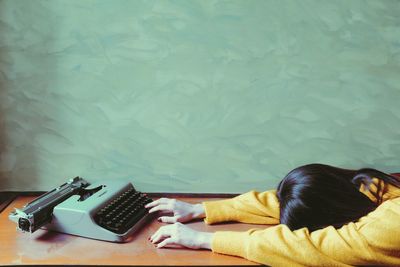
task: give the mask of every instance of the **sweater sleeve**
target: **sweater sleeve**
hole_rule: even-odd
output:
[[[306,227],[292,232],[286,225],[273,226],[263,230],[257,230],[253,229],[246,232],[221,231],[215,233],[212,243],[212,251],[220,253],[244,257],[250,260],[272,266],[334,266],[369,265],[400,266],[400,229],[398,225],[400,220],[400,201],[388,200],[372,212],[355,223],[350,223],[338,229],[331,226],[310,233]]]
[[[231,199],[203,202],[203,205],[205,209],[206,216],[205,221],[207,224],[211,224],[220,222],[233,221],[256,224],[279,224],[279,202],[276,195],[276,190],[272,190],[260,193],[255,191],[251,191],[247,193],[238,196]]]
[[[400,197],[400,188],[377,178],[373,178],[371,184],[369,185],[361,184],[359,190],[372,200],[374,202],[378,204],[378,205],[387,200],[388,200]]]

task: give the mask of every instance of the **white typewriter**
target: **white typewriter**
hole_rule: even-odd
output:
[[[82,178],[76,177],[68,182],[44,194],[26,205],[21,209],[17,209],[9,215],[10,220],[16,222],[19,230],[32,233],[39,228],[96,239],[114,242],[125,242],[136,231],[150,219],[150,215],[144,207],[144,205],[153,201],[144,194],[135,190],[132,184],[128,181],[114,180],[96,183],[91,185]]]

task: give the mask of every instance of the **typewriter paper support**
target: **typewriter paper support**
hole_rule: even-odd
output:
[[[29,203],[21,210],[17,209],[9,215],[9,219],[17,223],[17,229],[26,232],[33,232],[40,228],[85,237],[114,242],[124,242],[150,219],[150,215],[146,211],[143,206],[152,200],[134,189],[133,185],[127,181],[116,180],[101,182],[91,185],[80,177],[76,177],[68,182],[53,190],[48,192]],[[126,227],[118,230],[111,227],[107,227],[110,222],[114,223],[116,217],[120,216],[122,211],[128,212],[128,214],[120,217],[131,223]],[[98,219],[101,213],[109,212],[102,217],[111,217],[109,221]],[[128,215],[135,216],[134,221]],[[121,201],[125,205],[121,206]],[[133,203],[137,206],[132,207]],[[117,209],[118,214],[114,213]],[[129,208],[132,209],[129,214]]]

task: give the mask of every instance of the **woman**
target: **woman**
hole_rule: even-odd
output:
[[[148,239],[159,247],[180,246],[196,249],[210,249],[215,252],[243,257],[250,260],[272,266],[332,266],[371,265],[400,266],[400,181],[395,177],[373,169],[348,170],[321,164],[310,164],[291,170],[279,184],[277,189],[260,193],[252,191],[231,199],[191,204],[171,199],[162,198],[146,205],[150,213],[159,211],[172,213],[172,216],[161,216],[158,221],[173,224],[162,227]],[[205,222],[209,224],[227,221],[236,221],[246,223],[276,225],[262,230],[254,229],[243,232],[224,231],[209,233],[195,231],[180,223],[205,217]]]

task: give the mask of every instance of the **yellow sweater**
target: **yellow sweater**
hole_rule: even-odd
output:
[[[262,193],[252,191],[231,199],[207,202],[203,202],[206,214],[205,222],[209,224],[227,221],[235,221],[256,224],[280,224],[263,230],[252,229],[245,232],[219,231],[215,233],[212,242],[212,251],[214,252],[243,257],[252,261],[272,266],[340,266],[369,265],[400,266],[400,189],[375,178],[369,193],[362,185],[360,191],[367,195],[372,201],[378,201],[374,194],[378,185],[384,186],[381,196],[384,200],[374,211],[361,218],[356,222],[352,222],[338,229],[331,226],[312,232],[305,228],[292,231],[285,225],[279,223],[279,204],[276,194],[276,190],[267,191]]]

